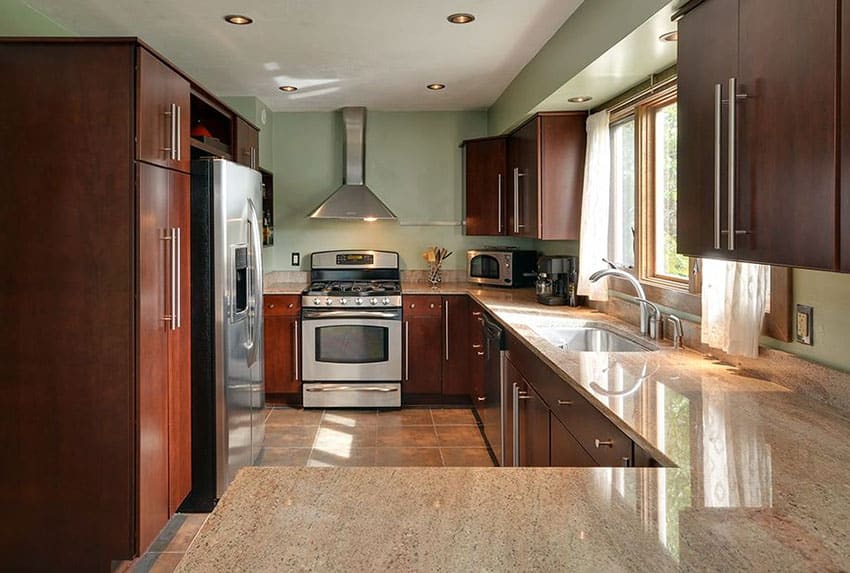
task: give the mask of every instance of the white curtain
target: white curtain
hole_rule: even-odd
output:
[[[603,111],[590,116],[587,120],[587,141],[580,232],[579,271],[577,293],[598,301],[608,301],[607,281],[602,280],[592,284],[589,280],[589,276],[598,270],[606,267],[602,259],[609,256],[608,250],[610,209],[611,157],[609,125],[609,111]]]
[[[703,282],[702,287],[702,305],[701,342],[730,354],[752,357],[758,356],[758,346],[765,310],[770,277],[770,266],[702,259]]]

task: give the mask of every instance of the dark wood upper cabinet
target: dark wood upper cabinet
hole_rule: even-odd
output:
[[[577,240],[579,235],[586,143],[586,112],[551,112],[538,114],[511,134],[508,144],[508,196],[507,231],[509,235],[547,240]]]
[[[467,401],[472,392],[469,370],[469,299],[466,295],[443,296],[442,303],[444,313],[443,328],[442,393],[450,401]]]
[[[841,239],[840,249],[841,267],[841,272],[850,272],[850,3],[842,2],[841,27],[842,43],[840,89],[842,95],[840,113],[841,118],[840,135],[841,142],[840,159],[841,166],[840,203],[841,223],[840,233]]]
[[[162,166],[189,172],[191,159],[189,143],[190,139],[190,83],[176,71],[143,47],[138,46],[138,55],[137,142],[138,146],[137,156],[141,160]]]
[[[493,236],[506,234],[507,196],[507,140],[503,137],[496,137],[464,141],[465,233],[469,235],[482,235]]]
[[[234,118],[235,126],[235,147],[234,160],[253,169],[259,169],[259,133],[257,129],[239,116]]]
[[[679,251],[685,254],[780,265],[831,270],[836,269],[838,205],[837,188],[838,157],[837,128],[839,49],[837,0],[707,0],[684,15],[679,26]],[[717,84],[721,89],[719,112],[714,98]],[[715,141],[716,118],[720,118],[720,137]],[[736,79],[735,93],[730,97],[730,78]],[[717,188],[715,182],[716,164],[721,169]],[[734,236],[734,250],[730,244],[730,226]],[[730,218],[729,205],[735,208]]]
[[[289,403],[299,403],[301,390],[300,371],[300,295],[265,295],[264,300],[264,359],[265,391],[271,401],[281,401]]]

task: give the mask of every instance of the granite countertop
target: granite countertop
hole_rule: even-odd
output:
[[[661,468],[476,468],[472,469],[312,468],[249,468],[240,473],[181,564],[180,570],[333,570],[386,569],[419,571],[564,569],[595,570],[850,570],[850,479],[850,421],[840,411],[791,391],[773,381],[786,374],[779,369],[761,380],[689,350],[673,350],[667,342],[648,353],[574,353],[561,351],[537,333],[542,326],[602,322],[630,337],[637,336],[635,327],[593,310],[538,306],[529,290],[480,289],[466,283],[446,284],[434,291],[425,283],[403,284],[404,294],[469,294],[627,434],[669,467]]]

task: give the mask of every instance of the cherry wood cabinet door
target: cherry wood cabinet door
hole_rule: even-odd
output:
[[[842,272],[850,272],[850,96],[850,43],[850,3],[844,1],[842,5],[841,22],[842,51],[841,58],[841,93],[842,93],[840,114],[841,118],[841,154],[840,158],[841,166],[840,202],[841,222],[840,234],[841,238],[840,252]]]
[[[174,267],[178,273],[169,279],[174,282],[178,305],[176,310],[179,314],[176,328],[168,331],[168,451],[169,515],[174,514],[191,489],[191,295],[190,242],[190,175],[168,170],[169,184],[169,225],[176,241],[174,251],[176,258]]]
[[[259,135],[258,130],[238,116],[234,118],[236,139],[235,146],[234,160],[253,169],[259,169]]]
[[[748,97],[737,102],[738,127],[737,140],[738,155],[736,169],[738,177],[736,228],[748,233],[737,237],[740,260],[831,270],[836,263],[837,211],[836,179],[837,169],[837,78],[839,44],[837,19],[839,2],[835,0],[739,0],[740,92]]]
[[[550,412],[547,406],[530,385],[526,382],[520,389],[518,407],[519,405],[519,421],[520,467],[550,467]]]
[[[483,308],[477,303],[470,299],[469,306],[469,372],[471,393],[470,395],[474,406],[483,405],[486,400],[485,393],[485,343],[483,331]]]
[[[538,178],[539,174],[538,169],[539,117],[535,117],[512,133],[509,140],[509,165],[508,234],[521,237],[538,238]]]
[[[737,75],[738,65],[738,38],[737,34],[738,0],[707,0],[688,13],[679,21],[678,64],[677,232],[677,246],[680,253],[693,256],[734,259],[734,253],[714,248],[714,232],[715,218],[720,221],[722,229],[726,229],[727,201],[722,199],[719,212],[715,212],[715,161],[720,160],[721,199],[726,193],[728,177],[726,156],[727,146],[728,106],[721,105],[717,116],[715,97],[716,86],[720,86],[723,100],[727,97],[728,79]],[[715,131],[717,118],[721,121],[720,148],[715,149]],[[725,234],[721,242],[725,246]]]
[[[138,47],[137,124],[137,158],[143,161],[186,172],[190,171],[190,86],[189,81],[144,48]]]
[[[265,380],[265,388],[266,394],[297,394],[301,390],[299,377],[296,368],[296,353],[300,347],[298,343],[300,323],[297,317],[291,315],[287,316],[271,315],[266,314],[264,318]],[[267,306],[274,303],[265,302]]]
[[[441,316],[421,316],[404,316],[405,357],[402,388],[404,398],[412,403],[419,401],[435,402],[440,400],[442,389],[442,361],[440,340],[443,332]]]
[[[507,140],[502,137],[468,141],[464,143],[465,163],[465,196],[466,206],[465,213],[466,235],[498,236],[506,234],[506,220],[507,208],[506,199],[508,170],[507,165]]]
[[[586,148],[586,124],[587,114],[583,112],[562,113],[540,116],[540,162],[539,203],[538,210],[540,219],[537,238],[545,240],[579,240]]]
[[[170,322],[166,318],[170,312],[169,274],[171,250],[169,235],[169,197],[170,171],[140,162],[138,199],[139,207],[138,256],[139,307],[138,318],[138,430],[139,450],[138,487],[139,553],[143,553],[169,519],[168,454],[168,330]]]
[[[550,421],[550,462],[552,467],[594,467],[598,466],[595,460],[587,453],[559,419],[551,414]]]
[[[459,401],[468,402],[472,389],[469,373],[469,298],[464,294],[454,296],[444,296],[442,302],[444,314],[443,321],[442,393],[446,402]]]

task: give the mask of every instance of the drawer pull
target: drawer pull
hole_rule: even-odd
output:
[[[480,348],[482,348],[482,345],[480,344],[474,344],[471,346],[475,349]]]
[[[476,316],[481,316],[482,313],[477,311],[474,311],[472,314],[472,315],[478,317]]]
[[[614,443],[613,440],[602,440],[596,439],[595,440],[595,446],[598,450],[601,446],[605,446],[611,448],[613,448]]]
[[[486,354],[483,352],[479,351],[475,354],[477,354],[477,356],[483,356]]]
[[[415,309],[416,306],[415,303],[411,303],[410,306],[411,309]]]
[[[272,303],[268,305],[268,308],[274,308],[277,306],[273,303]]]
[[[431,303],[430,305],[430,309],[434,309],[435,307],[434,303]]]
[[[486,396],[481,396],[476,399],[480,402],[486,401]]]
[[[288,305],[288,309],[289,307],[290,309],[294,307],[294,303],[289,303]]]
[[[569,400],[558,400],[557,403],[558,405],[565,406],[571,406],[574,404],[573,401]]]

